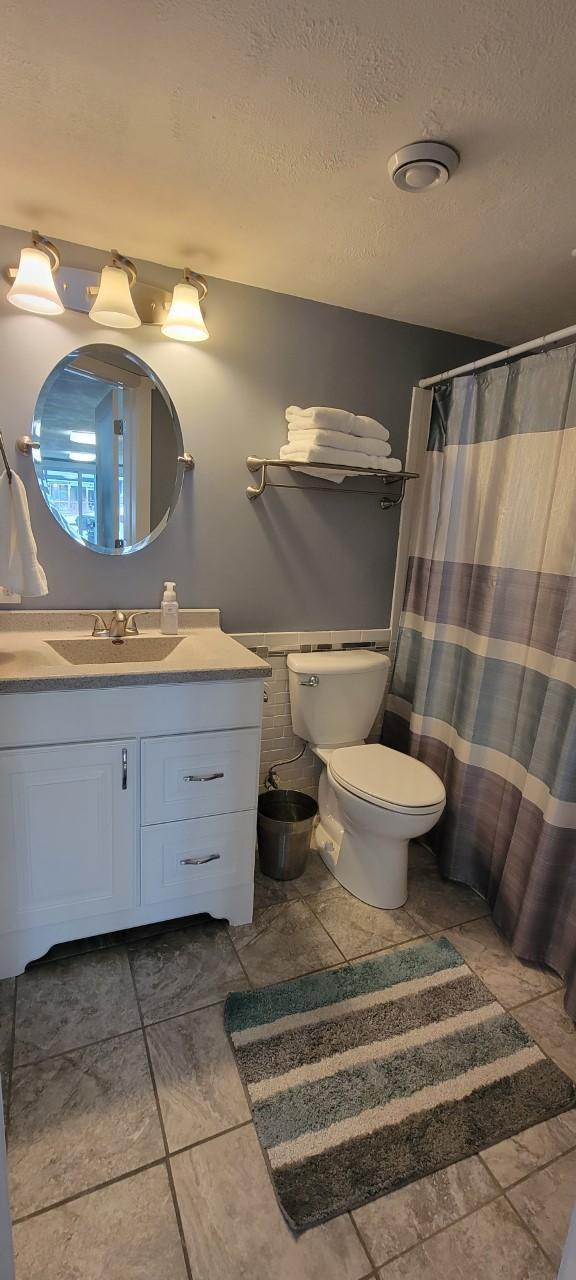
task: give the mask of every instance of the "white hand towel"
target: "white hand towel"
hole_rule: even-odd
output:
[[[400,460],[391,457],[387,458],[373,457],[361,453],[316,446],[306,446],[290,443],[281,447],[280,452],[280,458],[299,462],[343,464],[343,475],[339,472],[328,472],[326,478],[333,479],[338,478],[337,483],[346,475],[358,474],[350,467],[369,468],[395,473],[403,469]]]
[[[0,585],[11,593],[23,596],[43,596],[49,592],[45,573],[37,558],[37,549],[31,526],[26,492],[20,477],[13,471],[11,484],[5,472],[0,478]]]
[[[327,430],[301,430],[298,424],[300,420],[292,420],[288,427],[288,441],[306,447],[314,446],[327,447],[350,451],[355,451],[382,458],[390,457],[391,447],[387,441],[374,437],[360,437]]]
[[[375,419],[361,415],[355,415],[348,411],[336,408],[317,406],[303,409],[298,406],[289,406],[285,412],[286,419],[290,425],[294,419],[302,420],[299,429],[320,429],[337,431],[363,437],[375,437],[387,441],[389,437],[389,431]]]

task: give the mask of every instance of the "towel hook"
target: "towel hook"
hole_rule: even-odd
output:
[[[2,433],[0,429],[0,452],[4,463],[5,469],[9,484],[12,484],[12,470],[8,461]]]

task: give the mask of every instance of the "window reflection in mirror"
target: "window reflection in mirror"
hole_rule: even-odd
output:
[[[174,406],[158,378],[142,360],[120,347],[95,343],[71,353],[56,366],[43,385],[36,406],[32,429],[36,472],[42,493],[54,518],[71,537],[95,550],[109,554],[125,554],[145,545],[165,527],[179,495],[183,472],[177,460],[183,449],[181,432]]]

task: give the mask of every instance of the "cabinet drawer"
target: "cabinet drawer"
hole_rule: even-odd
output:
[[[245,729],[143,739],[141,744],[142,758],[142,821],[144,825],[219,814],[255,808],[257,801],[259,729]]]
[[[144,904],[194,896],[218,887],[251,883],[254,873],[256,813],[253,811],[156,825],[143,829],[141,835],[141,899]]]

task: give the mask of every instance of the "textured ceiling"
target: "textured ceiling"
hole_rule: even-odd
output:
[[[307,7],[292,0],[50,0],[4,0],[0,60],[0,127],[4,176],[0,193],[0,222],[23,228],[37,225],[46,234],[171,265],[187,264],[210,274],[413,322],[505,342],[518,341],[576,321],[576,197],[574,68],[576,19],[575,0],[483,0],[310,0]],[[461,149],[462,167],[447,187],[415,197],[397,192],[387,177],[386,157],[400,145],[424,137],[446,139]]]

